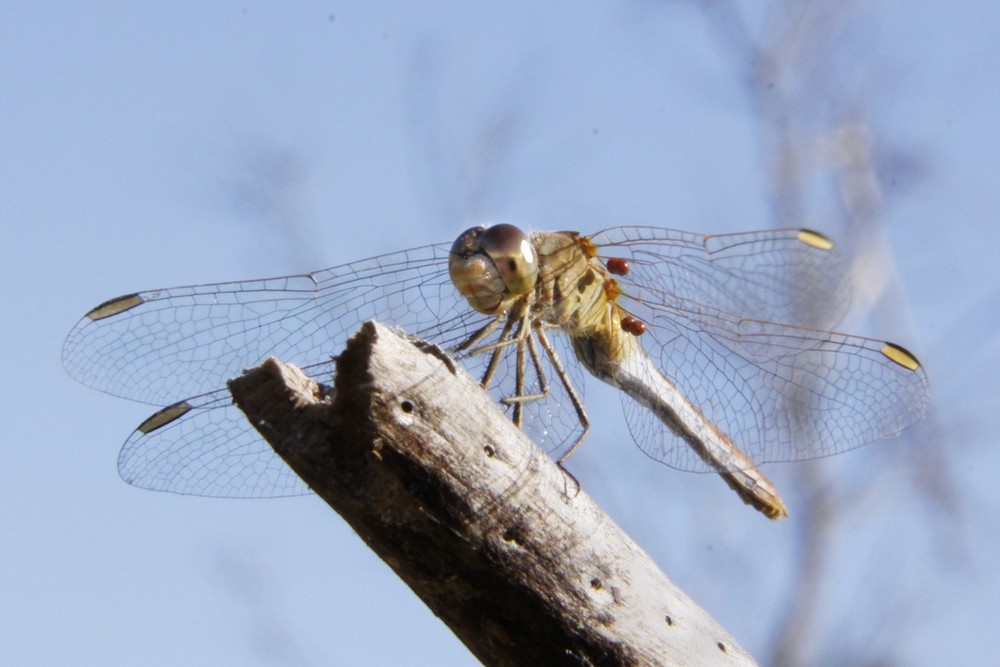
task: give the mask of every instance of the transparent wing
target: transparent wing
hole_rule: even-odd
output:
[[[832,242],[817,233],[799,229],[780,229],[720,235],[701,235],[680,231],[648,227],[623,227],[605,230],[590,237],[602,258],[619,257],[627,259],[630,265],[629,273],[616,279],[628,290],[632,286],[651,289],[670,298],[674,297],[750,318],[780,322],[815,328],[827,328],[837,323],[846,312],[849,290],[845,289],[846,274],[843,259],[833,248]]]
[[[291,496],[305,489],[231,404],[225,381],[272,355],[305,368],[321,364],[339,351],[364,320],[375,319],[452,351],[492,319],[472,310],[453,286],[448,275],[448,245],[441,244],[395,253],[303,275],[155,290],[119,297],[93,309],[71,330],[63,349],[63,363],[70,374],[82,383],[110,394],[155,405],[186,405],[190,407],[159,428],[135,431],[123,447],[118,464],[123,478],[135,486],[190,494],[232,497]],[[580,427],[548,359],[542,356],[541,367],[550,389],[548,397],[523,403],[522,427],[536,442],[550,449],[559,449]],[[489,392],[496,400],[516,395],[517,346],[504,346]],[[488,354],[462,359],[473,377],[481,380]],[[531,367],[525,373],[524,393],[541,392],[539,374]],[[555,343],[565,363],[570,347],[563,341]],[[499,330],[482,343],[496,342]],[[329,383],[329,376],[316,379]]]
[[[835,454],[895,435],[924,415],[929,401],[929,388],[925,370],[893,361],[897,347],[878,340],[740,317],[655,290],[632,288],[620,301],[622,306],[649,325],[640,342],[656,364],[705,415],[731,437],[735,444],[759,463],[811,459]],[[652,414],[623,393],[623,402],[632,435],[645,454],[682,470],[708,471],[702,461]]]
[[[249,425],[244,416],[234,404],[227,388],[182,401],[155,414],[130,436],[121,449],[118,464],[120,474],[125,481],[139,487],[190,495],[249,498],[294,496],[310,493],[308,487],[274,452]],[[332,362],[309,368],[311,374],[328,382],[332,373]],[[154,430],[147,430],[161,414],[183,410],[179,417]]]
[[[367,319],[376,319],[449,348],[488,320],[467,307],[450,283],[447,269],[448,247],[437,245],[400,252],[303,275],[155,290],[118,298],[93,309],[71,330],[63,349],[63,362],[70,375],[84,384],[113,395],[160,406],[189,395],[198,395],[223,387],[226,380],[271,355],[301,366],[322,362],[343,348],[348,337]]]

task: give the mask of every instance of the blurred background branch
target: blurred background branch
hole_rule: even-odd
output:
[[[713,34],[741,80],[759,129],[761,160],[766,169],[774,227],[814,226],[832,237],[851,258],[850,284],[852,308],[844,330],[863,328],[899,337],[912,332],[905,294],[897,274],[885,214],[896,198],[918,184],[927,169],[924,160],[909,147],[893,145],[891,136],[873,118],[872,109],[892,89],[893,81],[883,79],[884,65],[864,59],[875,57],[864,36],[873,34],[867,3],[829,0],[771,2],[752,28],[739,3],[715,0],[700,3]],[[920,500],[928,508],[922,528],[929,539],[943,529],[954,536],[961,513],[941,436],[933,416],[887,447],[897,450],[883,457],[881,446],[870,447],[840,466],[821,460],[794,466],[798,514],[787,600],[775,623],[769,662],[772,666],[897,664],[885,641],[870,641],[875,634],[888,633],[903,641],[908,633],[905,610],[922,604],[907,585],[882,587],[855,591],[856,604],[863,604],[868,612],[860,618],[834,602],[846,592],[836,588],[853,584],[840,578],[836,554],[857,543],[863,523],[883,522],[907,500],[884,493],[886,477],[904,477],[896,488],[913,488],[909,501]],[[845,632],[843,624],[871,623],[872,616],[883,619],[883,627],[857,626]]]

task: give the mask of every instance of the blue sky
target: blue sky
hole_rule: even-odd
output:
[[[104,299],[138,289],[300,272],[453,237],[472,223],[502,220],[528,227],[591,230],[625,223],[719,232],[773,227],[765,143],[734,54],[695,3],[297,3],[30,3],[0,6],[0,227],[3,231],[3,348],[7,350],[0,498],[0,662],[7,664],[371,664],[474,665],[468,652],[317,498],[234,502],[145,492],[121,483],[114,468],[118,446],[151,409],[97,393],[72,382],[59,365],[62,339],[79,316]],[[844,239],[827,193],[806,206],[802,222],[862,250],[874,243],[892,286],[857,329],[906,344],[929,368],[935,402],[931,417],[912,438],[826,461],[822,477],[845,497],[862,487],[858,506],[842,509],[825,570],[811,656],[892,655],[906,664],[976,663],[1000,649],[990,621],[1000,602],[996,573],[999,497],[995,489],[1000,299],[997,154],[999,13],[992,2],[863,4],[832,44],[846,88],[855,94],[885,155],[915,156],[887,162],[883,210],[872,236]],[[587,390],[596,428],[569,466],[584,486],[668,573],[763,662],[768,656],[777,620],[789,602],[801,519],[770,525],[744,507],[715,478],[678,473],[648,461],[630,441],[613,392],[591,384]],[[907,460],[930,448],[940,458],[943,496],[918,491]],[[783,466],[775,480],[797,489],[795,466]],[[765,15],[749,16],[751,31],[767,25]]]

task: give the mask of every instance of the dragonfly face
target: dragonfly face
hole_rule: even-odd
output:
[[[449,273],[456,288],[468,301],[470,306],[481,313],[494,314],[507,310],[512,299],[523,296],[534,289],[538,276],[538,258],[529,236],[515,226],[507,224],[499,224],[488,228],[474,227],[461,234],[452,246],[449,259]]]
[[[896,434],[923,415],[928,403],[927,377],[918,361],[901,347],[887,342],[826,331],[845,309],[841,262],[828,238],[807,230],[780,230],[709,236],[656,228],[622,227],[585,236],[575,232],[524,232],[510,224],[468,229],[452,244],[417,248],[297,276],[166,289],[130,294],[94,307],[69,334],[63,352],[64,365],[76,379],[107,393],[164,406],[127,440],[118,461],[123,478],[138,486],[197,495],[263,497],[305,493],[305,487],[233,409],[224,381],[271,355],[323,375],[332,371],[329,359],[365,319],[376,319],[436,343],[458,357],[534,439],[564,460],[583,438],[589,422],[583,406],[581,369],[620,389],[632,437],[646,454],[678,469],[717,472],[747,502],[773,518],[786,513],[777,492],[755,464],[831,455]]]

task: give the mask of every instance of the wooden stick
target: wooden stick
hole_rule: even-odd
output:
[[[525,437],[456,362],[431,345],[411,342],[378,324],[365,323],[338,360],[335,391],[317,384],[296,368],[272,359],[229,383],[235,400],[261,434],[315,492],[325,499],[485,665],[754,665],[732,637],[667,578],[650,559],[546,454]]]

